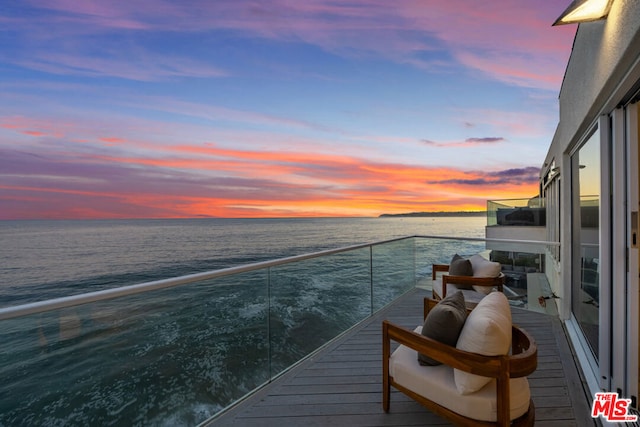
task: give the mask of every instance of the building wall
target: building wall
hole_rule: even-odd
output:
[[[598,115],[611,111],[621,102],[621,98],[632,89],[633,82],[640,80],[640,70],[637,64],[640,53],[640,5],[637,0],[615,0],[607,20],[586,23],[579,25],[574,42],[574,47],[566,71],[559,98],[560,112],[559,122],[546,162],[550,165],[552,160],[575,145],[595,121]],[[629,73],[636,74],[638,78],[628,78]]]
[[[609,16],[604,20],[580,24],[577,30],[572,53],[567,66],[559,97],[559,122],[541,172],[541,177],[546,176],[552,166],[559,166],[561,177],[560,223],[561,260],[565,263],[571,259],[571,201],[570,152],[581,143],[603,114],[609,114],[619,105],[627,101],[624,97],[635,91],[634,85],[640,81],[640,0],[614,0]],[[570,314],[570,281],[571,273],[568,268],[560,268],[560,274],[557,292],[561,296],[558,309],[562,318],[566,319]]]

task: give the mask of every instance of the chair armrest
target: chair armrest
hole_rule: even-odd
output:
[[[383,354],[385,346],[390,345],[391,340],[401,344],[455,369],[459,369],[463,371],[487,377],[495,378],[499,378],[508,367],[508,360],[509,356],[485,356],[474,353],[463,351],[439,342],[425,336],[391,323],[386,320],[383,323]],[[384,363],[388,363],[387,359]]]
[[[437,264],[433,264],[432,267],[432,280],[435,280],[436,278],[436,273],[439,272],[448,272],[449,268],[449,265]]]
[[[512,324],[512,355],[510,361],[510,373],[511,377],[520,377],[532,374],[537,369],[537,344],[531,335],[526,331]]]
[[[439,301],[432,299],[434,298],[424,297],[423,306],[423,320],[425,320],[429,312],[436,306]]]
[[[465,276],[461,276],[443,275],[442,279],[443,281],[443,292],[448,283],[459,285],[475,286],[498,287],[498,290],[502,292],[506,279],[505,275],[501,272],[498,276],[494,277],[485,277]]]
[[[386,364],[390,355],[390,342],[395,341],[444,364],[453,368],[478,375],[494,378],[501,378],[507,370],[509,378],[514,378],[526,376],[534,372],[537,367],[537,345],[531,336],[525,331],[516,326],[512,326],[512,334],[515,338],[516,346],[511,355],[486,356],[457,349],[405,328],[383,320],[383,352]]]

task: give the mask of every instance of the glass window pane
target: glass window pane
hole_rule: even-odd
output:
[[[600,195],[600,146],[599,133],[595,132],[572,158],[573,230],[572,310],[596,359],[598,358],[599,309],[600,297],[599,258],[599,217]]]

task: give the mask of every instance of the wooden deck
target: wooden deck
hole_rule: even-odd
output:
[[[451,425],[392,388],[390,413],[382,411],[381,359],[382,355],[381,321],[386,318],[398,324],[413,328],[420,323],[422,315],[422,298],[429,292],[416,289],[284,375],[212,422],[213,426],[405,426],[424,425]],[[536,406],[536,426],[592,426],[597,425],[590,416],[590,409],[585,390],[561,322],[555,317],[513,308],[513,321],[531,333],[537,342],[539,350],[537,371],[529,378],[533,399]]]

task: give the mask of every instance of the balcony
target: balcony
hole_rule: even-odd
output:
[[[369,419],[361,410],[378,405],[364,404],[358,411],[330,403],[349,394],[347,402],[360,399],[381,401],[379,322],[384,315],[408,325],[420,323],[420,299],[430,291],[431,264],[448,262],[453,254],[470,255],[481,252],[490,258],[494,251],[490,246],[508,244],[540,261],[531,268],[526,288],[506,287],[515,315],[549,351],[541,352],[537,407],[566,411],[572,416],[583,412],[587,397],[571,388],[578,383],[561,324],[544,306],[555,306],[545,274],[545,255],[548,243],[415,236],[387,241],[355,246],[41,302],[0,309],[0,340],[4,345],[0,360],[0,425],[89,424],[153,424],[194,425],[212,420],[213,424],[264,419],[261,425],[279,424],[288,416],[291,423],[307,423],[297,415],[303,408],[315,416],[329,410],[330,416],[350,425]],[[248,403],[240,413],[226,410],[257,391],[256,397],[275,392],[272,407]],[[283,394],[279,390],[292,378],[302,382]],[[397,415],[384,415],[387,425],[402,423]],[[334,384],[330,387],[311,392],[319,383]],[[412,407],[420,416],[435,419]]]
[[[421,299],[430,292],[420,289],[415,289],[325,348],[257,393],[212,421],[208,426],[259,426],[266,427],[327,425],[342,426],[440,426],[449,424],[403,394],[392,388],[390,412],[386,414],[382,408],[382,374],[381,323],[384,318],[413,330],[422,314]],[[575,365],[571,347],[564,333],[563,325],[556,317],[513,308],[513,321],[531,333],[538,344],[538,370],[528,379],[536,411],[536,426],[594,426],[598,425],[590,416],[590,406],[582,384],[580,371]]]

